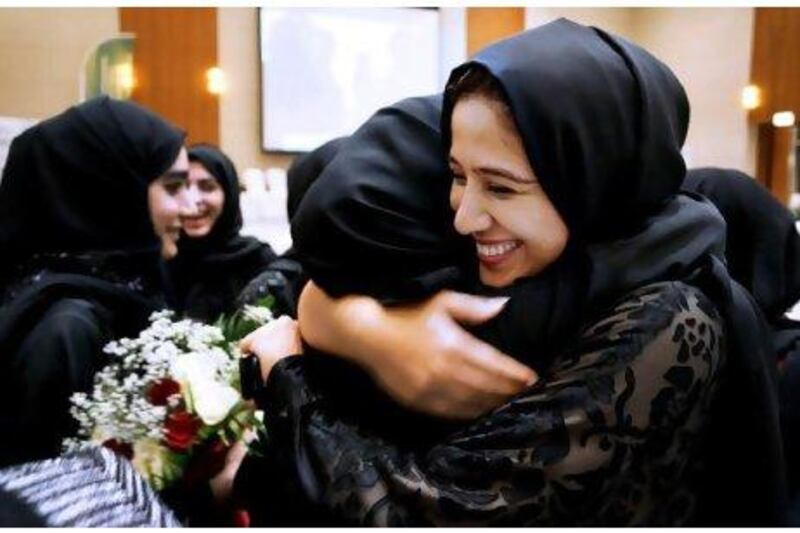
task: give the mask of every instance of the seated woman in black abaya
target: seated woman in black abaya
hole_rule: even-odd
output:
[[[191,210],[181,217],[183,236],[178,244],[179,254],[168,264],[173,287],[174,307],[189,317],[209,322],[216,320],[222,314],[230,314],[238,308],[237,297],[249,282],[268,267],[277,257],[271,247],[255,238],[239,235],[243,222],[240,204],[240,185],[234,164],[221,150],[209,144],[195,144],[188,149],[190,168],[188,183],[189,195],[192,203]]]
[[[0,444],[0,464],[5,465],[58,455],[62,439],[74,429],[68,410],[68,398],[73,392],[90,390],[95,372],[103,363],[102,347],[113,338],[138,335],[152,311],[165,307],[162,282],[162,258],[174,256],[180,228],[179,214],[186,206],[185,185],[189,164],[184,146],[184,133],[139,105],[101,97],[76,106],[25,131],[12,142],[0,189],[0,247],[4,254],[0,272],[0,347],[2,371],[0,422],[6,433]]]
[[[763,321],[755,304],[723,267],[724,222],[710,204],[678,194],[686,170],[680,152],[689,122],[685,92],[670,70],[639,47],[602,31],[561,20],[492,45],[452,73],[444,98],[411,98],[379,112],[357,131],[310,189],[292,226],[297,255],[315,283],[304,290],[299,309],[300,332],[309,343],[330,353],[301,355],[297,326],[287,319],[269,324],[244,341],[243,347],[258,354],[265,383],[257,399],[266,411],[270,437],[260,457],[246,457],[236,480],[236,495],[247,499],[256,523],[411,525],[573,525],[779,524],[784,520],[785,488],[774,381]],[[478,342],[455,325],[479,323],[499,311],[496,303],[474,313],[457,314],[459,295],[443,288],[511,298],[495,317],[472,331],[494,347],[463,351]],[[332,353],[361,367],[396,401],[437,419],[391,407],[378,393],[334,371]]]

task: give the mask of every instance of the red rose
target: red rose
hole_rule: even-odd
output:
[[[197,436],[198,431],[202,426],[202,421],[195,416],[185,411],[177,411],[168,415],[165,425],[165,440],[168,447],[178,452],[183,452],[189,449],[195,441]]]
[[[149,402],[154,405],[159,406],[167,405],[167,401],[170,396],[180,393],[180,384],[169,378],[163,378],[153,383],[148,390],[146,396]]]
[[[133,449],[131,444],[112,438],[103,442],[102,445],[103,446],[110,449],[116,453],[130,460],[132,459],[134,454]]]

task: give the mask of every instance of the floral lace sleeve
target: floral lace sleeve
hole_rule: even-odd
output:
[[[316,512],[320,523],[379,525],[673,525],[687,520],[694,506],[690,483],[695,477],[704,422],[724,352],[721,321],[715,309],[700,291],[680,283],[659,283],[634,291],[585,331],[576,348],[564,354],[551,377],[470,426],[462,427],[433,445],[415,450],[378,436],[368,428],[338,415],[322,395],[307,383],[303,357],[288,358],[275,367],[263,399],[269,415],[270,445],[262,458],[247,461],[244,470],[261,461],[261,474],[249,483],[252,499],[269,515],[295,508],[294,525],[310,525]]]

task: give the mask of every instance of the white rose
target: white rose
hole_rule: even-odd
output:
[[[222,422],[231,410],[241,399],[239,392],[229,385],[210,379],[200,377],[200,379],[190,379],[189,384],[194,402],[194,408],[197,414],[203,421],[207,425],[214,425]]]

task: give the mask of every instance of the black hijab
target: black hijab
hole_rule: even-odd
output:
[[[770,321],[776,321],[794,304],[800,299],[800,236],[795,226],[795,219],[789,210],[771,195],[768,190],[751,177],[737,170],[708,167],[688,170],[682,189],[701,194],[711,200],[727,222],[726,251],[727,264],[730,275],[751,293]]]
[[[4,254],[1,281],[5,293],[0,314],[0,347],[11,351],[42,311],[61,297],[84,297],[98,301],[111,310],[114,322],[134,330],[142,325],[148,313],[161,302],[161,244],[154,232],[148,208],[148,185],[167,171],[176,159],[183,145],[184,133],[148,110],[133,103],[100,97],[76,106],[25,131],[12,142],[0,189],[0,247]],[[35,272],[46,274],[27,280]]]
[[[570,242],[562,257],[537,277],[521,280],[501,291],[512,298],[498,317],[480,328],[480,336],[544,372],[541,355],[557,353],[587,319],[612,300],[641,285],[666,280],[682,280],[699,286],[718,306],[725,319],[729,346],[726,390],[720,395],[711,480],[737,465],[740,484],[711,485],[704,511],[711,520],[761,524],[781,522],[784,502],[783,461],[778,429],[774,369],[770,367],[763,320],[748,294],[730,278],[723,264],[724,220],[707,201],[677,194],[686,173],[680,150],[688,128],[689,106],[684,90],[670,70],[644,50],[623,39],[562,19],[492,45],[452,72],[449,85],[470,68],[486,68],[503,89],[533,169],[570,230]],[[452,104],[446,92],[440,130],[434,121],[437,98],[407,100],[378,112],[352,138],[308,192],[292,225],[295,245],[312,278],[329,293],[362,292],[390,301],[422,297],[442,288],[474,283],[474,249],[453,231],[447,196],[450,182],[445,162]]]
[[[308,153],[298,156],[292,163],[287,172],[287,214],[290,221],[294,218],[300,203],[307,191],[342,148],[349,137],[345,136],[330,140]]]
[[[240,185],[235,167],[229,158],[217,147],[207,144],[197,144],[190,147],[188,153],[190,162],[200,163],[222,187],[225,198],[222,211],[208,235],[200,238],[191,238],[183,232],[178,244],[178,255],[169,263],[170,277],[174,289],[175,307],[192,317],[204,320],[214,320],[222,313],[229,313],[234,310],[236,298],[244,286],[277,256],[271,247],[255,238],[239,235],[243,222],[240,204]]]

